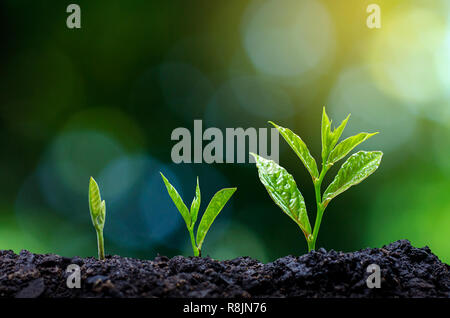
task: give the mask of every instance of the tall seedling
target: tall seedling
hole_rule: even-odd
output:
[[[294,178],[282,167],[272,160],[268,160],[255,154],[252,154],[255,158],[260,180],[266,188],[273,201],[298,225],[304,234],[307,241],[309,251],[314,250],[323,214],[330,201],[335,197],[354,185],[358,184],[374,172],[379,166],[383,153],[379,151],[360,151],[350,156],[343,164],[332,182],[322,194],[321,187],[324,178],[328,170],[337,162],[342,159],[354,148],[377,133],[367,133],[363,132],[344,140],[337,144],[348,121],[350,115],[335,129],[331,129],[331,122],[323,108],[321,131],[322,149],[322,166],[319,174],[316,162],[310,153],[306,145],[301,138],[290,130],[270,122],[276,128],[300,159],[311,175],[315,190],[317,212],[313,231],[309,221],[304,199],[295,182]]]

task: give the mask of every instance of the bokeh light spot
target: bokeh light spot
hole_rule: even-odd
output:
[[[417,108],[422,104],[443,96],[448,90],[449,75],[448,68],[449,48],[447,44],[447,27],[445,17],[434,10],[432,11],[425,8],[415,8],[401,7],[385,17],[386,25],[378,31],[374,40],[368,47],[368,57],[371,67],[371,72],[376,84],[381,90],[402,101],[408,102],[408,107]],[[448,71],[442,71],[442,67]]]
[[[400,146],[406,144],[413,136],[416,123],[416,118],[402,105],[389,96],[380,91],[373,82],[367,67],[353,67],[343,71],[340,75],[330,94],[327,106],[327,110],[331,118],[334,118],[336,123],[344,118],[351,112],[350,123],[344,132],[343,138],[363,131],[370,132],[380,132],[380,134],[372,138],[365,143],[375,149],[378,148],[385,152],[394,151]]]
[[[313,69],[326,59],[332,57],[334,49],[333,30],[328,12],[319,2],[312,0],[299,1],[295,0],[271,0],[269,1],[256,1],[249,8],[244,20],[243,31],[243,44],[254,66],[263,73],[274,76],[287,77],[298,76]]]
[[[57,137],[50,147],[49,159],[60,177],[62,182],[68,187],[75,192],[85,194],[88,181],[90,176],[96,176],[108,163],[124,154],[123,148],[117,141],[102,133],[94,131],[72,131],[74,132],[65,133]]]

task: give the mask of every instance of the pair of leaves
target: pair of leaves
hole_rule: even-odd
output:
[[[252,153],[255,159],[258,170],[259,177],[261,181],[266,188],[269,194],[273,200],[292,220],[298,224],[307,239],[311,233],[311,228],[306,208],[304,199],[301,193],[298,189],[294,178],[282,167],[273,161],[264,158]]]
[[[344,130],[350,117],[350,113],[335,130],[331,130],[332,121],[330,121],[326,113],[325,108],[323,108],[322,123],[321,129],[322,143],[322,156],[323,164],[328,166],[328,167],[332,165],[343,158],[352,150],[358,145],[378,133],[366,133],[364,132],[348,138],[339,143],[336,147],[336,145]]]
[[[197,230],[196,241],[197,248],[201,250],[206,235],[214,220],[237,189],[235,188],[226,188],[219,191],[214,195],[204,213]],[[190,212],[184,203],[181,197],[175,188],[170,183],[161,172],[161,174],[167,190],[175,205],[185,221],[187,227],[189,231],[193,231],[196,222],[201,201],[200,189],[198,179],[197,180],[196,195],[192,202]]]
[[[89,205],[91,217],[94,227],[98,230],[103,230],[105,221],[106,211],[106,205],[104,199],[102,202],[100,192],[98,185],[95,180],[91,176],[89,184]]]
[[[352,186],[361,182],[376,170],[380,163],[383,153],[379,151],[368,152],[364,151],[359,151],[347,159],[344,163],[333,181],[325,191],[322,197],[322,204],[325,208],[331,199],[345,191]],[[347,124],[350,115],[335,129],[331,131],[331,123],[323,107],[322,124],[321,130],[322,136],[322,158],[325,169],[329,169],[333,164],[342,159],[352,150],[358,145],[378,133],[369,133],[363,132],[347,138],[338,144],[337,143]]]
[[[321,131],[322,147],[322,163],[326,163],[329,156],[332,151],[336,145],[344,130],[349,119],[350,115],[349,114],[335,130],[331,130],[331,126],[332,122],[329,119],[326,113],[325,108],[323,108],[322,121]]]

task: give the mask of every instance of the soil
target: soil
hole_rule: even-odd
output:
[[[93,258],[68,258],[50,254],[40,255],[23,250],[18,255],[11,251],[0,251],[0,297],[34,298],[39,297],[315,297],[441,297],[450,298],[450,266],[441,262],[427,247],[415,248],[406,240],[400,240],[380,248],[366,249],[350,253],[327,251],[323,248],[301,256],[287,256],[267,264],[248,257],[241,257],[233,260],[219,261],[207,257],[203,258],[177,256],[170,259],[161,255],[152,260],[142,260],[109,255],[103,262]],[[66,267],[71,264],[78,264],[81,270],[81,288],[68,289],[66,282],[70,273],[66,273]],[[366,279],[372,273],[366,273],[369,264],[378,264],[381,269],[381,288],[367,288]]]

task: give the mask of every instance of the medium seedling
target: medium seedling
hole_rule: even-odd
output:
[[[101,201],[100,191],[98,186],[95,180],[91,176],[89,186],[89,206],[92,222],[96,231],[97,236],[98,248],[98,258],[102,261],[105,257],[104,249],[104,245],[103,230],[105,221],[106,209],[105,200]]]
[[[311,175],[315,190],[317,212],[313,232],[311,228],[304,199],[295,182],[294,178],[287,171],[272,160],[268,160],[255,154],[251,154],[255,157],[259,178],[276,204],[290,217],[296,222],[304,234],[308,244],[308,251],[314,250],[324,210],[332,199],[354,185],[358,184],[374,172],[379,166],[383,153],[379,151],[360,151],[350,156],[341,167],[335,178],[322,195],[321,188],[322,182],[328,170],[338,161],[342,159],[354,148],[377,133],[361,133],[348,138],[337,144],[348,121],[350,115],[335,129],[331,130],[331,122],[323,108],[321,131],[322,143],[322,165],[320,174],[315,160],[311,155],[306,145],[301,138],[287,128],[282,127],[270,122],[276,128],[303,163]]]
[[[197,180],[196,193],[189,210],[176,190],[165,177],[161,172],[162,178],[169,194],[178,210],[182,216],[185,222],[190,235],[191,242],[194,254],[194,256],[201,256],[201,251],[204,240],[207,233],[214,220],[237,189],[238,188],[226,188],[219,191],[214,195],[204,213],[197,229],[197,234],[195,239],[194,234],[194,227],[196,222],[201,201],[201,197],[198,177]]]

